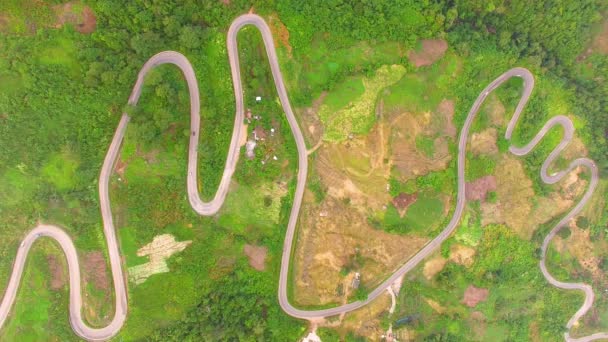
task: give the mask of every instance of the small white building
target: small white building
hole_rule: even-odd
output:
[[[256,96],[255,101],[256,99],[256,103],[260,103],[262,99],[262,97],[260,96]]]

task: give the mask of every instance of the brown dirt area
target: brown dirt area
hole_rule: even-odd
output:
[[[111,283],[104,254],[100,251],[94,251],[83,254],[82,261],[83,279],[86,284],[90,284],[96,289],[103,292],[99,295],[90,295],[85,290],[85,295],[83,312],[86,320],[93,326],[104,326],[108,324],[111,318],[110,316],[113,309],[112,296],[109,290]]]
[[[66,24],[72,24],[78,33],[89,34],[95,31],[96,27],[96,18],[91,8],[87,6],[82,6],[82,12],[77,14],[74,10],[75,2],[69,2],[67,3],[53,6],[53,9],[57,16],[57,21],[54,28],[60,28]]]
[[[475,307],[478,303],[486,300],[489,295],[489,290],[482,288],[478,288],[472,285],[471,285],[465,290],[464,297],[462,303],[469,307]]]
[[[391,130],[389,142],[392,153],[392,161],[401,176],[402,181],[408,180],[432,171],[437,171],[445,169],[452,158],[448,151],[448,137],[444,136],[438,136],[435,140],[435,148],[434,155],[429,158],[422,152],[416,150],[416,138],[419,134],[429,137],[433,137],[450,130],[448,116],[430,112],[415,115],[408,113],[404,113],[394,118],[390,124]]]
[[[471,134],[470,145],[470,150],[474,155],[478,155],[482,154],[487,155],[494,155],[498,153],[497,141],[498,133],[495,128],[489,128],[481,132]]]
[[[67,277],[65,269],[65,260],[60,260],[57,256],[53,255],[49,255],[47,258],[50,274],[51,272],[51,280],[50,284],[52,290],[57,290],[62,289],[66,285],[66,281]]]
[[[438,256],[424,263],[423,272],[424,277],[428,280],[430,280],[443,269],[446,264],[448,260],[440,256]]]
[[[607,55],[608,53],[608,19],[605,19],[601,24],[600,30],[597,35],[593,38],[589,47],[579,56],[578,61],[583,60],[592,54],[597,53]]]
[[[526,175],[521,160],[509,155],[505,155],[498,161],[495,175],[497,184],[496,189],[497,203],[482,203],[481,207],[482,215],[482,225],[497,223],[505,224],[511,228],[522,238],[529,240],[538,226],[563,213],[573,205],[575,200],[585,189],[586,181],[579,180],[577,172],[573,172],[560,183],[557,191],[552,192],[547,196],[542,197],[535,194],[532,188],[532,182]]]
[[[263,271],[265,268],[265,261],[268,251],[267,247],[250,245],[246,244],[243,249],[243,252],[248,256],[250,266],[259,271]]]
[[[109,289],[110,285],[110,279],[108,274],[107,269],[106,261],[104,255],[101,251],[96,251],[92,252],[84,253],[83,264],[83,268],[85,271],[83,276],[85,283],[91,283],[96,288],[100,290],[105,290]]]
[[[438,106],[437,111],[439,115],[444,117],[446,121],[444,131],[446,135],[452,138],[456,138],[457,130],[454,123],[453,124],[453,119],[455,111],[455,103],[453,100],[443,99]]]
[[[470,328],[471,327],[475,337],[475,340],[479,341],[483,340],[486,333],[486,317],[482,312],[478,311],[473,311],[470,315],[468,320]]]
[[[439,314],[444,314],[447,310],[446,308],[436,301],[428,298],[424,298],[425,302],[436,312]]]
[[[391,166],[390,161],[386,162],[385,157],[387,153],[388,128],[385,123],[381,122],[375,126],[367,136],[354,138],[340,143],[325,143],[317,151],[317,158],[315,162],[315,168],[323,182],[326,186],[329,194],[335,198],[342,199],[349,198],[351,206],[366,214],[370,209],[375,211],[380,210],[391,200],[387,187]]]
[[[286,49],[289,57],[292,58],[292,48],[289,42],[289,32],[286,27],[283,23],[278,17],[279,16],[275,13],[268,17],[269,23],[270,28],[274,38],[276,46],[284,46]]]
[[[417,193],[412,194],[400,193],[400,194],[392,199],[392,202],[395,207],[399,212],[400,216],[402,217],[404,216],[407,209],[410,205],[416,202],[417,198]]]
[[[366,215],[350,207],[341,200],[329,196],[319,205],[305,202],[302,211],[294,262],[295,300],[299,305],[315,305],[333,303],[340,303],[342,299],[337,290],[344,278],[340,273],[343,267],[348,267],[353,272],[360,272],[363,286],[371,288],[413,255],[427,242],[427,238],[411,236],[398,236],[375,229],[369,225]],[[319,216],[322,212],[327,216]]]
[[[595,281],[605,282],[605,278],[600,266],[602,258],[598,256],[593,243],[590,238],[590,230],[578,228],[575,223],[575,220],[571,220],[568,226],[572,234],[566,239],[556,236],[553,243],[556,249],[560,253],[566,250],[577,259],[582,268],[590,272]]]
[[[324,132],[322,124],[317,114],[327,95],[327,91],[323,91],[317,99],[313,101],[311,107],[296,110],[301,124],[305,129],[302,130],[305,138],[306,138],[310,146],[314,145],[321,140]]]
[[[505,124],[505,114],[506,110],[503,104],[495,93],[491,93],[486,99],[483,105],[479,115],[488,115],[490,124],[495,127],[503,127]]]
[[[382,313],[387,311],[391,305],[391,301],[390,296],[387,294],[379,297],[371,303],[364,307],[346,315],[337,331],[342,335],[345,335],[349,332],[353,332],[359,336],[365,337],[367,341],[381,341],[381,337],[384,332],[381,326],[381,321]]]
[[[472,266],[474,262],[474,257],[477,251],[473,248],[462,245],[456,244],[450,247],[450,253],[449,260],[454,263],[462,265],[468,268]]]
[[[497,187],[496,177],[488,175],[475,180],[470,182],[466,182],[465,189],[465,197],[467,201],[476,201],[478,200],[485,201],[487,193],[490,191],[495,191]]]
[[[440,39],[433,40],[421,40],[421,51],[410,51],[408,55],[410,61],[413,65],[417,67],[426,66],[430,65],[441,58],[445,53],[448,47],[447,41]]]

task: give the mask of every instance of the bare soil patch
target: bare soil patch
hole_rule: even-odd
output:
[[[354,332],[356,335],[364,337],[366,341],[381,341],[380,337],[384,332],[381,324],[382,314],[387,311],[390,306],[391,300],[388,294],[380,296],[371,303],[359,309],[347,314],[338,330],[341,335],[345,335],[349,332]]]
[[[312,106],[295,111],[299,114],[299,118],[302,123],[303,127],[308,128],[303,130],[303,133],[308,142],[311,146],[322,140],[324,129],[323,131],[323,126],[318,116],[319,110],[325,99],[327,95],[327,91],[323,91],[317,99],[313,101]]]
[[[409,60],[413,65],[417,67],[426,66],[430,65],[441,58],[445,53],[448,47],[447,41],[440,39],[436,39],[434,40],[421,40],[421,49],[419,52],[415,51],[410,51],[408,55]]]
[[[532,183],[525,173],[521,160],[511,156],[506,155],[497,163],[496,172],[496,185],[497,203],[482,203],[481,207],[482,213],[482,225],[493,223],[500,223],[505,224],[515,231],[522,239],[530,239],[538,226],[565,212],[574,204],[574,200],[584,189],[586,181],[577,181],[576,174],[568,175],[572,180],[561,181],[559,190],[553,192],[546,196],[537,196],[532,189]]]
[[[268,251],[267,247],[261,246],[257,246],[246,244],[243,249],[243,252],[248,256],[250,266],[259,271],[263,271],[265,268],[265,261]]]
[[[595,281],[601,282],[606,280],[600,267],[602,259],[595,250],[593,243],[590,237],[590,233],[589,229],[584,230],[576,226],[575,221],[571,220],[567,228],[570,229],[571,234],[566,240],[558,236],[555,239],[554,245],[558,251],[562,251],[565,249],[573,256],[577,259],[582,268],[589,272]]]
[[[583,60],[589,56],[594,53],[604,54],[604,55],[608,54],[608,19],[605,19],[601,25],[600,29],[597,35],[593,38],[589,47],[580,55],[578,59],[579,61]]]
[[[454,263],[462,265],[468,268],[472,266],[474,262],[474,257],[477,251],[473,248],[462,245],[456,244],[451,246],[450,251],[450,255],[449,260]]]
[[[475,180],[470,182],[466,182],[465,189],[465,197],[467,201],[474,201],[478,200],[485,201],[488,192],[496,190],[497,186],[496,177],[488,175]]]
[[[62,263],[57,256],[53,255],[49,255],[47,258],[51,275],[51,279],[50,286],[51,284],[51,289],[56,290],[62,289],[66,283],[66,274],[65,269],[64,262]]]
[[[57,16],[57,21],[55,25],[56,28],[60,28],[66,24],[72,24],[78,33],[89,34],[95,31],[96,27],[96,18],[91,8],[87,6],[78,4],[75,2],[67,2],[67,3],[54,6],[53,9]],[[74,5],[78,5],[77,8],[81,11],[78,14]]]
[[[436,301],[428,298],[425,298],[426,303],[436,312],[439,314],[442,314],[446,312],[447,310],[446,308]]]
[[[428,261],[424,264],[423,273],[424,277],[428,280],[432,279],[432,278],[442,270],[446,264],[448,260],[440,256],[438,256]]]
[[[324,143],[317,151],[317,158],[315,162],[315,168],[331,196],[338,199],[348,199],[351,206],[363,213],[367,213],[371,210],[381,210],[391,199],[386,187],[390,176],[391,164],[385,157],[388,153],[388,129],[385,123],[378,123],[367,136],[357,137],[343,142],[333,143]]]
[[[289,57],[292,58],[292,48],[289,42],[289,32],[287,28],[279,18],[276,13],[268,17],[271,30],[273,34],[274,39],[277,46],[284,46],[286,49]]]
[[[469,307],[475,307],[478,303],[486,300],[489,295],[489,290],[482,288],[478,288],[472,285],[471,285],[465,290],[464,297],[462,303]]]
[[[412,204],[417,200],[417,193],[412,194],[400,193],[399,195],[393,198],[392,202],[395,207],[399,212],[402,217],[405,213],[408,207]]]
[[[106,261],[104,255],[101,251],[96,251],[92,252],[84,253],[83,264],[83,268],[85,271],[83,277],[86,283],[91,283],[96,288],[100,290],[105,290],[109,289],[110,285],[110,279],[107,270],[107,266]]]
[[[527,239],[531,238],[536,226],[530,222],[529,217],[532,211],[532,200],[535,195],[532,187],[532,183],[526,175],[521,161],[511,156],[505,156],[497,163],[496,172],[496,179],[497,183],[496,190],[498,200],[497,203],[482,203],[482,225],[486,225],[492,223],[503,223],[510,227],[521,237]]]
[[[473,154],[476,155],[484,154],[485,155],[494,155],[498,153],[498,149],[497,145],[498,131],[494,128],[489,128],[481,132],[471,134],[470,149]]]
[[[486,317],[482,312],[478,311],[473,311],[469,317],[469,325],[472,329],[477,341],[482,341],[486,333]]]
[[[399,236],[375,229],[368,224],[367,215],[356,210],[341,200],[328,195],[323,203],[319,204],[304,203],[295,254],[294,271],[294,279],[296,284],[295,299],[300,305],[316,305],[342,302],[343,298],[341,294],[348,290],[349,284],[344,285],[345,273],[360,272],[362,284],[368,288],[374,287],[387,275],[416,253],[427,242],[427,238],[412,236]]]
[[[408,113],[403,113],[392,120],[390,124],[391,133],[389,142],[392,153],[391,159],[396,168],[399,172],[403,181],[408,180],[432,171],[439,171],[445,169],[451,159],[451,155],[448,152],[448,138],[439,136],[434,140],[434,151],[433,155],[429,157],[423,152],[416,149],[416,140],[419,135],[428,138],[435,136],[439,131],[444,129],[442,125],[436,123],[442,120],[432,113],[427,113],[415,115]]]
[[[503,127],[505,124],[505,114],[506,110],[503,104],[495,93],[491,93],[486,100],[483,106],[485,110],[489,116],[491,125],[498,127]]]
[[[437,111],[440,115],[444,117],[445,123],[444,133],[451,138],[455,138],[457,134],[457,130],[454,123],[453,124],[453,119],[455,111],[455,103],[453,100],[443,99],[438,106]]]

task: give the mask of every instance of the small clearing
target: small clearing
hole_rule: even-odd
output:
[[[421,114],[412,114],[407,112],[399,115],[392,120],[389,125],[391,131],[389,141],[390,149],[392,152],[392,161],[401,177],[402,182],[433,171],[439,171],[445,169],[451,159],[448,149],[448,138],[444,136],[434,137],[444,129],[445,125],[437,124],[442,121],[437,114],[428,112]],[[420,150],[423,147],[429,147],[430,153]]]
[[[451,138],[455,138],[457,134],[457,130],[453,121],[455,110],[455,103],[453,100],[443,99],[439,104],[437,108],[437,113],[444,117],[445,123],[444,133]]]
[[[467,201],[476,201],[478,200],[485,201],[488,191],[495,191],[497,187],[496,177],[488,175],[475,180],[470,182],[466,182],[465,189],[465,197]]]
[[[424,277],[428,280],[430,280],[443,269],[446,264],[448,260],[440,256],[438,256],[428,261],[424,264],[423,273]]]
[[[471,308],[476,306],[480,302],[484,301],[488,298],[489,294],[489,290],[482,288],[478,288],[472,285],[468,285],[470,286],[465,290],[464,297],[462,303]]]
[[[600,267],[603,259],[595,253],[593,242],[591,241],[589,229],[582,229],[577,227],[573,219],[568,226],[572,234],[566,239],[556,237],[555,245],[556,249],[560,250],[567,249],[568,252],[577,259],[580,265],[592,275],[594,280],[599,281],[605,280],[603,273]]]
[[[148,256],[149,262],[144,264],[131,267],[128,269],[129,279],[136,284],[140,284],[146,281],[151,276],[155,274],[170,272],[166,261],[171,255],[182,251],[193,241],[176,241],[174,236],[170,234],[163,234],[155,237],[152,242],[144,246],[137,251],[137,255],[141,257]]]
[[[269,25],[274,38],[275,44],[277,46],[284,46],[287,51],[289,57],[292,58],[292,48],[289,42],[290,33],[284,23],[279,19],[276,13],[268,17]]]
[[[302,109],[298,111],[299,115],[300,122],[302,122],[302,126],[308,128],[303,130],[303,134],[308,141],[311,146],[322,140],[323,134],[323,126],[318,116],[319,109],[323,103],[328,93],[324,90],[317,99],[313,101],[311,106]]]
[[[468,268],[472,266],[474,262],[474,257],[477,251],[473,248],[458,244],[456,244],[451,246],[449,260],[454,263],[462,265]]]
[[[418,195],[417,193],[412,194],[400,193],[399,195],[393,198],[392,202],[395,207],[399,212],[402,218],[405,213],[405,212],[409,206],[415,202],[417,201]]]
[[[257,246],[246,244],[243,249],[243,252],[248,256],[250,266],[259,271],[263,271],[265,268],[265,261],[268,251],[267,247],[261,246]]]
[[[578,58],[579,61],[583,60],[588,57],[594,53],[600,53],[598,54],[608,55],[608,20],[604,20],[601,24],[600,30],[597,34],[592,40],[590,45]]]
[[[349,332],[353,332],[358,336],[363,337],[365,341],[380,341],[379,338],[384,332],[381,321],[382,315],[391,304],[390,296],[385,291],[386,295],[381,296],[366,306],[347,314],[341,325],[338,329],[339,333],[345,335]]]
[[[525,173],[522,160],[512,156],[505,156],[498,161],[495,173],[496,181],[496,203],[485,202],[481,204],[482,218],[482,226],[493,223],[505,224],[515,231],[521,238],[529,240],[538,226],[550,220],[563,213],[574,205],[576,198],[582,194],[586,187],[587,181],[579,178],[580,168],[571,173],[559,184],[560,188],[545,196],[536,196],[532,187],[532,182]]]
[[[379,122],[374,126],[369,134],[365,136],[358,136],[345,142],[335,143],[325,143],[316,151],[315,169],[326,186],[329,194],[338,199],[349,199],[351,206],[365,214],[370,210],[380,210],[391,198],[386,189],[386,185],[390,176],[391,164],[384,159],[388,152],[388,132],[390,128],[383,122]]]
[[[344,279],[358,271],[361,276],[361,284],[367,288],[372,288],[417,252],[426,244],[429,238],[395,235],[373,228],[368,221],[366,214],[356,210],[342,200],[328,195],[321,204],[307,202],[303,203],[294,259],[295,301],[301,305],[322,305],[332,303],[342,303],[343,293],[347,292],[350,285],[344,286]]]
[[[384,88],[398,81],[405,73],[405,68],[400,65],[385,65],[376,70],[375,76],[369,77],[364,77],[360,79],[354,78],[346,81],[340,85],[332,92],[327,95],[323,104],[319,109],[319,117],[324,124],[325,132],[323,139],[327,141],[339,142],[347,139],[354,134],[367,134],[373,126],[376,120],[375,111],[374,111],[379,92]]]
[[[447,309],[439,303],[436,301],[428,298],[424,298],[424,299],[429,306],[436,312],[439,314],[441,314],[445,313]]]
[[[409,60],[414,66],[418,67],[431,65],[442,57],[445,53],[448,47],[447,41],[440,39],[436,39],[434,40],[423,40],[420,42],[421,46],[420,51],[410,51],[408,55]]]
[[[56,290],[62,289],[66,283],[66,276],[64,266],[57,256],[53,255],[49,255],[47,258],[50,274],[51,272],[51,279],[50,286],[51,284],[51,289]]]
[[[54,28],[60,28],[67,24],[73,25],[76,31],[85,34],[89,34],[95,31],[96,27],[96,18],[91,8],[75,1],[67,2],[67,3],[54,6],[53,9],[57,17],[57,21]]]
[[[471,152],[475,155],[481,155],[479,154],[489,155],[493,155],[498,153],[497,141],[498,133],[495,128],[490,128],[478,133],[474,133],[471,135],[470,148]]]
[[[488,115],[490,124],[496,127],[503,127],[505,124],[505,114],[506,110],[503,104],[495,93],[491,93],[486,100],[482,106],[482,110],[478,115]]]
[[[109,289],[110,285],[110,279],[107,270],[107,266],[106,261],[104,255],[101,251],[96,251],[92,252],[84,253],[83,268],[85,271],[83,276],[85,283],[92,284],[96,288],[100,290],[105,290]]]

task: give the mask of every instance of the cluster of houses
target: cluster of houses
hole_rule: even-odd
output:
[[[247,158],[251,160],[255,158],[255,149],[260,142],[264,142],[269,137],[273,137],[276,131],[274,127],[271,127],[269,131],[264,129],[261,125],[257,124],[252,131],[252,133],[245,144],[246,150],[245,154]],[[259,115],[254,115],[249,107],[246,112],[245,119],[249,125],[254,121],[259,121],[263,118]],[[278,157],[275,155],[267,155],[261,162],[263,165],[270,160],[278,161]],[[256,97],[256,102],[260,103],[261,97]]]

